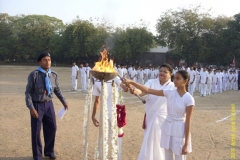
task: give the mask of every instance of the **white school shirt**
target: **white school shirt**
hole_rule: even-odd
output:
[[[122,78],[123,76],[123,69],[119,67],[118,69],[118,73]]]
[[[177,91],[177,89],[173,89],[175,90],[163,90],[164,95],[167,99],[167,117],[164,121],[162,127],[162,131],[160,145],[163,148],[172,150],[173,153],[177,155],[181,155],[182,151],[182,146],[184,145],[185,141],[185,128],[186,108],[189,106],[193,106],[195,105],[195,101],[193,97],[187,92],[181,97]],[[188,146],[188,153],[192,152],[191,138],[191,134],[188,136],[190,136]]]
[[[127,71],[128,71],[129,75],[132,70],[132,67],[129,67]]]
[[[138,78],[143,79],[144,77],[145,72],[142,70],[143,71],[139,70],[138,74]]]
[[[154,79],[155,78],[155,74],[154,70],[150,70],[150,79]]]
[[[217,83],[217,79],[218,77],[215,73],[213,76],[213,83]]]
[[[130,72],[130,77],[133,78],[135,76],[136,79],[136,76],[135,75],[137,75],[137,71],[135,69],[131,69],[133,70]]]
[[[86,74],[87,78],[89,78],[89,74],[91,69],[88,65],[88,67],[85,67]]]
[[[218,79],[218,81],[222,82],[223,74],[220,72],[221,73],[217,73]]]
[[[229,76],[229,81],[230,83],[230,79],[232,83],[234,81],[234,77],[233,74],[230,73]]]
[[[114,83],[118,86],[120,86],[121,82],[120,78],[118,77],[116,77],[112,80],[110,80],[106,82],[107,84],[107,89],[108,93],[107,91],[108,97],[107,95],[107,100],[108,116],[110,120],[112,116],[112,82],[114,79]],[[102,90],[101,82],[99,81],[95,81],[93,86],[93,90],[92,95],[95,96],[100,96],[101,94],[101,88]]]
[[[227,82],[225,81],[227,81],[229,76],[228,73],[224,73],[223,76],[223,81]]]
[[[77,73],[79,69],[77,65],[73,66],[72,67],[72,76],[77,76]]]
[[[206,80],[208,76],[208,72],[207,71],[204,71],[200,72],[200,74],[201,82],[199,83],[206,83]]]
[[[155,71],[155,77],[156,79],[159,74],[159,69],[155,69],[154,73]]]
[[[194,70],[190,70],[189,72],[190,78],[189,82],[192,83],[194,79],[195,82],[196,80],[196,72]],[[194,78],[195,75],[195,80]]]
[[[85,68],[86,67],[81,67],[83,68],[79,68],[79,71],[82,78],[86,77],[87,75]]]
[[[213,80],[212,81],[213,76],[212,72],[208,74],[208,79],[207,83],[210,84],[211,84]]]
[[[144,70],[147,78],[149,75],[149,71],[151,70],[147,69],[144,69]]]
[[[127,73],[127,69],[125,68],[123,68],[123,75],[124,77]]]

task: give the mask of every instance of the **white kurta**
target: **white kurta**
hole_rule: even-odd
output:
[[[161,147],[169,150],[170,149],[173,153],[177,155],[181,155],[182,151],[182,148],[185,142],[185,124],[186,108],[189,106],[195,105],[195,102],[193,97],[187,92],[181,97],[177,91],[177,89],[173,89],[175,90],[163,90],[165,97],[167,97],[167,117],[163,123],[162,126],[161,142],[160,145]],[[188,153],[192,152],[191,137],[191,133],[190,135],[188,147]]]
[[[161,130],[162,124],[167,114],[167,108],[166,110],[167,104],[167,100],[165,97],[161,97],[153,95],[148,95],[145,106],[146,114],[146,128],[144,131],[144,136],[140,152],[138,158],[138,160],[164,160],[164,149],[160,147]],[[146,86],[150,88],[159,90],[166,89],[175,89],[174,85],[170,80],[163,85],[160,84],[159,79],[158,77],[157,79],[153,79],[148,81],[145,85]]]

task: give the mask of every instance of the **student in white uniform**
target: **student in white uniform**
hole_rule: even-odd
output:
[[[223,90],[223,91],[230,90],[228,88],[229,84],[228,86],[229,76],[226,70],[224,70],[223,79],[223,84],[222,82]]]
[[[212,71],[213,73],[212,69],[208,69],[208,74],[209,72],[208,76],[209,75],[207,83],[207,87],[206,94],[209,95],[212,93],[212,86],[213,80],[213,76]]]
[[[234,78],[233,71],[230,71],[229,80],[229,90],[233,90],[233,83],[235,76]]]
[[[148,67],[146,66],[144,70],[145,74],[145,83],[148,81],[149,77],[149,75],[150,71]]]
[[[126,70],[126,65],[124,65],[123,68],[123,77],[126,77],[128,73],[127,68]]]
[[[200,91],[200,70],[198,67],[196,70],[196,80],[195,91]]]
[[[238,72],[239,71],[235,70],[235,75],[234,73],[235,77],[234,88],[234,90],[238,90]]]
[[[154,71],[155,73],[154,72],[155,75],[154,79],[158,78],[159,72],[159,67],[156,67]]]
[[[117,67],[115,62],[114,65],[114,69],[117,73],[118,71]]]
[[[155,78],[155,74],[153,66],[150,70],[149,80],[150,79],[154,79]]]
[[[82,92],[86,91],[87,87],[86,84],[87,74],[85,68],[84,66],[83,68],[83,64],[80,64],[79,70],[81,79],[82,88]]]
[[[126,80],[125,83],[129,83],[131,84],[145,93],[152,94],[159,96],[165,96],[167,99],[167,117],[164,121],[162,127],[160,146],[165,149],[165,160],[186,160],[186,154],[192,152],[191,136],[190,132],[190,128],[192,113],[195,105],[195,101],[193,97],[187,92],[187,86],[190,78],[187,71],[181,70],[176,73],[174,81],[175,86],[178,89],[170,90],[154,90],[130,80]]]
[[[75,62],[73,62],[72,65],[72,78],[71,76],[72,82],[72,91],[76,91],[77,90],[77,86],[78,72],[79,69]]]
[[[140,65],[136,71],[137,73],[136,78],[136,82],[139,83],[140,83],[140,79],[139,75],[140,69]]]
[[[222,86],[223,78],[223,74],[222,74],[220,69],[218,69],[217,72],[218,79],[218,83],[217,88],[218,92],[222,93]]]
[[[204,67],[202,72],[200,72],[200,81],[201,91],[201,95],[202,97],[206,96],[206,92],[208,77],[208,72],[206,71],[206,67]]]
[[[138,72],[138,83],[143,84],[144,84],[145,73],[142,67],[140,67],[140,70]]]
[[[124,75],[123,65],[121,64],[122,65],[118,68],[118,72],[119,76],[123,77]]]
[[[132,66],[132,71],[130,73],[130,79],[134,81],[136,81],[137,73],[135,69],[135,66]]]
[[[132,65],[127,69],[128,73],[128,77],[130,78],[130,74],[132,70]]]
[[[191,66],[189,72],[188,72],[190,76],[190,79],[188,87],[188,92],[193,96],[194,91],[195,87],[196,82],[195,84],[196,78],[196,73],[193,69],[193,66]]]
[[[216,73],[218,72],[215,70],[214,69],[214,73],[212,77],[212,93],[215,94],[217,93],[217,89],[218,77]]]
[[[91,68],[90,68],[88,63],[85,64],[86,78],[86,84],[87,88],[86,86],[87,90],[90,83],[90,76],[91,78],[90,73]]]
[[[143,141],[142,144],[140,152],[138,158],[138,160],[165,160],[165,158],[164,149],[160,147],[161,131],[162,124],[165,119],[167,115],[167,100],[165,97],[161,97],[149,94],[147,94],[137,89],[135,89],[136,93],[137,93],[141,96],[143,96],[147,95],[145,107],[145,112],[146,112],[143,125],[144,133]],[[159,71],[159,75],[157,79],[148,80],[145,84],[145,86],[150,88],[153,89],[161,90],[165,89],[169,90],[176,89],[172,81],[171,83],[172,67],[168,64],[164,64],[160,66]]]

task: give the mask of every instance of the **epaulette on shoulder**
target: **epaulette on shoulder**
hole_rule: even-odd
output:
[[[51,71],[51,73],[57,76],[57,73],[55,71]]]

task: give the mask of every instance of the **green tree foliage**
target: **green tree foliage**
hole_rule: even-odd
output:
[[[230,45],[226,45],[226,39],[228,39],[231,44],[233,41],[226,32],[230,32],[230,28],[229,24],[232,20],[230,17],[219,16],[215,18],[212,17],[209,11],[205,12],[202,12],[201,7],[197,6],[198,7],[187,9],[180,9],[176,11],[169,10],[162,15],[158,20],[156,27],[158,35],[156,37],[157,41],[160,45],[167,46],[171,47],[171,56],[175,54],[185,59],[188,64],[192,64],[196,62],[204,62],[208,64],[229,64],[229,57],[233,58],[233,54],[228,54]],[[235,48],[234,51],[238,51]]]
[[[147,31],[148,30],[144,27],[140,28],[132,27],[134,28],[126,28],[126,30],[125,30],[121,28],[117,28],[114,34],[113,35],[114,47],[114,51],[117,58],[122,59],[129,59],[134,58],[134,59],[138,58],[137,60],[141,57],[142,53],[149,51],[150,49],[153,45],[153,36],[151,32]]]

